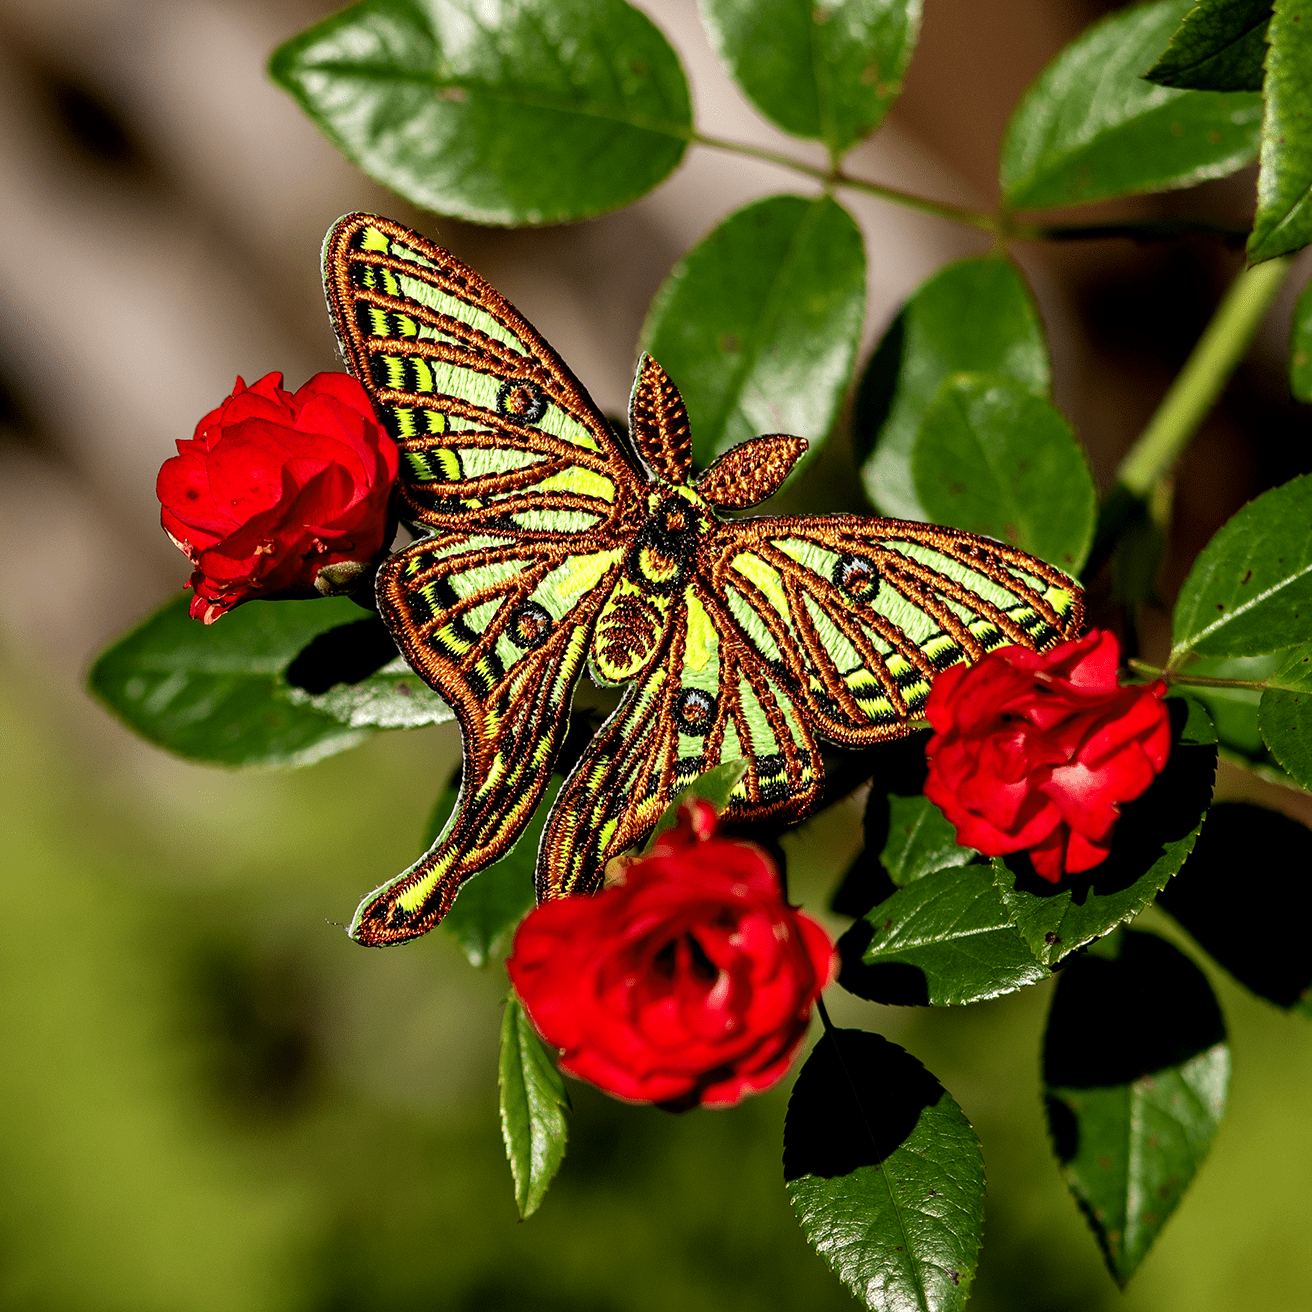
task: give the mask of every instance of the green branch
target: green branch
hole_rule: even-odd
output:
[[[1236,277],[1191,354],[1141,436],[1121,462],[1116,482],[1142,501],[1155,484],[1170,469],[1213,406],[1248,347],[1260,323],[1289,270],[1293,256],[1284,256],[1244,270]]]

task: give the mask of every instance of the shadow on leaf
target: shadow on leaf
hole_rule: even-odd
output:
[[[1226,1039],[1222,1014],[1204,974],[1169,943],[1151,934],[1127,931],[1122,934],[1119,954],[1114,960],[1090,953],[1074,958],[1062,971],[1049,1018],[1043,1058],[1044,1081],[1049,1087],[1090,1088],[1128,1084],[1144,1076],[1182,1064]]]
[[[867,920],[858,920],[837,941],[841,964],[837,983],[846,990],[861,998],[887,1005],[929,1006],[929,986],[925,972],[911,963],[897,962],[863,963],[862,956],[874,937],[875,929]]]
[[[1159,896],[1158,902],[1235,979],[1261,997],[1285,1009],[1308,1004],[1312,995],[1312,947],[1305,929],[1312,915],[1312,833],[1306,826],[1273,811],[1245,803],[1225,803],[1213,807],[1195,849],[1185,867]],[[1260,873],[1260,897],[1247,896],[1244,888],[1256,865]]]
[[[896,1045],[872,1033],[845,1029],[828,1032],[819,1040],[798,1077],[789,1102],[784,1135],[784,1179],[791,1182],[807,1174],[829,1179],[848,1175],[858,1168],[882,1163],[911,1136],[924,1109],[935,1106],[944,1095],[943,1087],[916,1059]]]
[[[381,619],[376,615],[330,629],[314,638],[290,663],[285,674],[287,683],[312,695],[322,694],[337,684],[355,684],[364,680],[395,659],[399,652],[395,642]]]

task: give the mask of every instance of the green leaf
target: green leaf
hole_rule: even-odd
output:
[[[1175,948],[1151,934],[1124,932],[1114,959],[1092,953],[1072,961],[1060,975],[1049,1018],[1044,1051],[1045,1094],[1053,1144],[1068,1184],[1093,1228],[1114,1280],[1124,1287],[1169,1219],[1210,1148],[1225,1110],[1231,1062],[1220,1010],[1203,973]]]
[[[1211,687],[1190,685],[1187,694],[1205,706],[1214,725],[1220,745],[1255,761],[1268,756],[1259,728],[1258,711],[1262,690],[1241,687]],[[1277,654],[1254,657],[1226,658],[1202,658],[1190,661],[1185,668],[1188,675],[1249,681],[1264,681],[1281,663],[1282,657]]]
[[[1172,714],[1173,744],[1167,766],[1140,798],[1122,805],[1109,857],[1094,869],[1051,884],[1037,875],[1024,852],[992,860],[994,878],[1010,918],[1041,963],[1051,965],[1140,912],[1183,865],[1197,841],[1211,797],[1217,757],[1214,734],[1204,710],[1187,699],[1172,697],[1166,702]]]
[[[838,944],[843,962],[840,985],[859,996],[885,1004],[945,1006],[973,1002],[1002,995],[1048,978],[1051,971],[1039,962],[1008,918],[988,865],[967,865],[928,873],[872,909],[843,935]]]
[[[1190,7],[1190,0],[1157,0],[1110,14],[1065,48],[1026,92],[1008,124],[1001,152],[1000,179],[1005,201],[1012,209],[1033,209],[1084,204],[1098,199],[1184,187],[1233,173],[1257,156],[1263,98],[1256,94],[1174,90],[1142,80],[1141,74],[1155,59]]]
[[[910,519],[929,519],[915,491],[910,456],[922,421],[945,379],[962,370],[1008,376],[1037,396],[1049,396],[1051,372],[1042,325],[1023,276],[1008,259],[992,256],[963,260],[938,272],[915,291],[886,331],[862,378],[853,420],[854,441],[868,497],[883,514]]]
[[[287,667],[318,636],[360,618],[360,608],[346,598],[249,602],[224,615],[213,627],[188,619],[189,596],[176,597],[101,655],[88,676],[91,689],[130,727],[150,741],[189,759],[233,766],[287,766],[307,764],[362,742],[373,727],[397,727],[415,722],[406,715],[422,706],[425,723],[451,718],[451,712],[411,674],[397,673],[391,666],[348,689],[339,687],[315,697],[287,684]]]
[[[462,884],[453,905],[441,922],[442,928],[457,940],[472,966],[481,967],[502,952],[510,935],[535,902],[534,873],[539,843],[548,813],[563,782],[562,775],[553,774],[543,798],[519,839],[505,856]],[[439,839],[457,803],[460,771],[435,802],[426,827],[424,843],[426,851]]]
[[[536,1211],[564,1158],[567,1138],[566,1112],[570,1110],[570,1101],[563,1080],[550,1053],[533,1028],[517,998],[511,996],[506,1004],[501,1031],[499,1066],[500,1110],[503,1137],[515,1187],[515,1200],[521,1219],[526,1219]]]
[[[641,334],[642,348],[660,362],[680,390],[689,414],[695,464],[707,467],[717,455],[744,440],[764,433],[789,433],[809,440],[813,450],[828,437],[853,370],[865,313],[865,258],[860,231],[847,211],[831,199],[781,195],[760,200],[732,214],[687,254],[666,279],[653,301]]]
[[[1299,250],[1312,242],[1312,78],[1312,0],[1276,0],[1269,28],[1264,87],[1265,115],[1262,132],[1257,211],[1246,249],[1250,265]]]
[[[1290,390],[1295,399],[1305,403],[1312,403],[1312,282],[1309,282],[1296,303],[1291,324],[1289,371]]]
[[[297,705],[309,706],[354,727],[411,728],[452,720],[454,712],[438,694],[426,686],[398,652],[395,642],[378,615],[373,615],[327,629],[312,640],[287,667],[277,691]]]
[[[656,837],[676,825],[683,802],[696,798],[709,802],[719,814],[727,808],[732,792],[745,775],[748,762],[744,759],[737,759],[712,767],[676,793],[659,818],[643,849],[649,851]]]
[[[946,380],[926,414],[911,454],[911,463],[917,496],[932,520],[1007,541],[1076,575],[1088,553],[1097,514],[1097,495],[1085,456],[1064,418],[1049,403],[1008,378],[993,375],[957,374]]]
[[[755,0],[702,0],[703,22],[727,69],[762,113],[792,135],[822,140],[835,160],[878,126],[896,99],[919,32],[921,0]]]
[[[1270,677],[1259,706],[1259,726],[1263,737],[1279,765],[1303,788],[1312,790],[1312,649],[1304,647],[1294,649],[1276,672]]]
[[[978,855],[973,848],[958,845],[956,831],[937,806],[923,795],[907,797],[890,794],[888,798],[889,810],[888,838],[880,854],[880,860],[895,885],[900,888],[934,871],[965,865]]]
[[[788,1193],[808,1240],[853,1294],[874,1312],[956,1312],[967,1304],[982,1238],[984,1182],[981,1148],[965,1115],[939,1082],[912,1056],[876,1034],[844,1029],[828,1031],[816,1044],[797,1079],[789,1103],[784,1132],[784,1170]]]
[[[1262,91],[1263,63],[1266,52],[1266,33],[1272,10],[1272,0],[1199,0],[1185,16],[1170,45],[1145,77],[1161,85],[1185,89],[1220,91]]]
[[[839,915],[858,917],[893,893],[896,889],[879,855],[892,838],[892,810],[895,800],[920,798],[928,770],[924,748],[930,736],[929,730],[920,730],[903,738],[880,744],[870,752],[867,761],[872,774],[863,819],[864,846],[852,862],[831,899],[830,908]],[[959,852],[969,856],[969,849],[955,848]]]
[[[1280,813],[1246,803],[1222,803],[1212,807],[1202,835],[1185,868],[1164,889],[1157,901],[1215,961],[1252,992],[1280,1007],[1312,1018],[1312,953],[1308,949],[1309,872],[1312,868],[1312,830]],[[1239,881],[1242,872],[1251,870],[1255,851],[1260,851],[1260,897],[1245,896]]]
[[[1188,651],[1211,656],[1252,656],[1281,650],[1305,639],[1312,619],[1312,476],[1301,476],[1260,496],[1237,512],[1208,542],[1196,559],[1178,596],[1173,617],[1172,665],[1176,665]]]
[[[681,160],[692,130],[688,88],[675,52],[649,18],[622,0],[517,0],[473,10],[462,0],[363,0],[307,30],[274,52],[269,71],[333,143],[366,173],[420,207],[484,224],[543,224],[582,218],[626,205],[661,182]]]

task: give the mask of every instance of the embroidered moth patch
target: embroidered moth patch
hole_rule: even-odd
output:
[[[527,321],[476,273],[416,233],[389,220],[354,213],[335,224],[324,245],[324,281],[344,355],[402,450],[402,513],[423,535],[379,568],[379,611],[409,663],[453,708],[462,730],[464,762],[459,800],[445,829],[420,861],[363,900],[349,931],[359,942],[381,946],[422,935],[444,917],[463,882],[507,853],[542,800],[566,731],[573,692],[585,667],[598,685],[628,687],[558,793],[543,834],[534,877],[539,900],[596,890],[608,860],[643,840],[680,787],[721,762],[747,761],[726,813],[731,820],[800,819],[817,803],[823,780],[819,741],[857,748],[902,735],[923,706],[936,672],[1010,642],[1041,650],[1078,633],[1083,620],[1083,593],[1062,571],[1000,543],[946,527],[859,516],[723,518],[769,498],[807,447],[802,439],[774,434],[742,443],[694,478],[687,415],[673,382],[650,356],[640,361],[631,399],[629,445],[619,438],[566,366]]]

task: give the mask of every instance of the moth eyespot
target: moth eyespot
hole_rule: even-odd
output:
[[[675,697],[672,710],[675,721],[683,732],[692,736],[704,736],[715,722],[718,709],[717,699],[711,693],[695,688],[683,688]]]
[[[531,381],[510,379],[502,383],[497,395],[497,406],[498,412],[521,423],[536,424],[546,413],[547,401],[540,387]]]
[[[844,554],[839,558],[834,567],[832,578],[835,585],[844,595],[853,600],[864,603],[870,603],[877,594],[880,580],[878,571],[872,561],[865,557],[853,554]]]
[[[537,602],[528,601],[516,606],[509,617],[506,632],[511,641],[524,650],[530,650],[541,646],[546,640],[553,626],[552,616]]]

